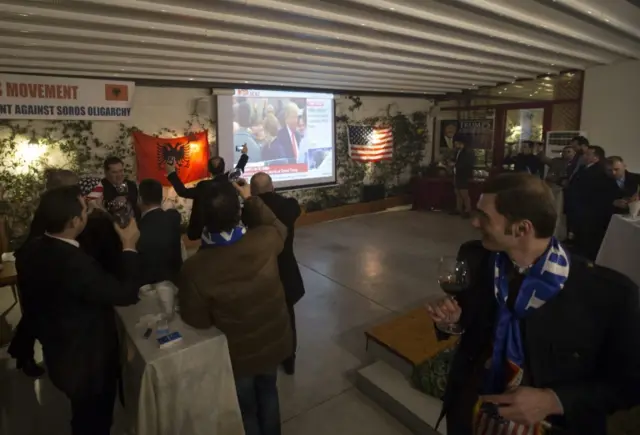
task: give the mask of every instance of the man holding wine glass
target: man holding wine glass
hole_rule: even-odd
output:
[[[482,240],[464,243],[455,258],[442,258],[439,274],[440,286],[451,296],[426,306],[441,335],[462,334],[451,367],[441,417],[447,416],[448,435],[546,434],[605,435],[607,414],[640,402],[640,310],[637,286],[625,276],[567,252],[554,237],[556,214],[552,191],[540,178],[524,173],[500,175],[486,181],[472,224],[481,232]]]

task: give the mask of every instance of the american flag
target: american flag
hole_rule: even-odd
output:
[[[392,159],[393,149],[393,135],[391,127],[358,126],[352,125],[348,125],[349,148],[350,156],[354,161],[367,162],[375,162]]]
[[[103,195],[103,187],[101,181],[101,179],[97,178],[87,177],[79,179],[79,183],[82,193],[85,197],[87,201],[97,200],[101,200]]]

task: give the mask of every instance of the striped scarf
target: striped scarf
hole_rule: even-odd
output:
[[[230,245],[236,242],[242,238],[246,232],[246,227],[241,225],[237,225],[236,227],[227,232],[214,233],[210,232],[205,228],[203,231],[201,238],[201,247]]]
[[[507,271],[511,261],[505,253],[496,253],[494,257],[494,290],[498,305],[497,322],[490,365],[483,394],[499,394],[518,387],[522,382],[525,356],[519,322],[557,295],[564,285],[569,275],[569,258],[557,239],[552,238],[547,250],[527,272],[517,296],[512,311],[506,306],[509,293],[509,279]],[[512,422],[502,421],[482,412],[478,403],[474,418],[474,435],[481,435],[536,435],[545,433],[541,423],[532,426],[520,425]]]

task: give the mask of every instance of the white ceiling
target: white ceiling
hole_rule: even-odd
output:
[[[507,0],[163,0],[159,1],[109,0],[0,0],[0,71],[5,72],[180,81],[209,85],[278,86],[353,91],[439,95],[549,74],[640,57],[640,8],[635,0]]]

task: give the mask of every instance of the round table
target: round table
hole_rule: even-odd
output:
[[[11,288],[16,303],[19,302],[17,288],[17,272],[15,266],[15,262],[4,262],[2,264],[3,268],[0,272],[0,287],[4,287],[7,286]]]
[[[3,268],[0,272],[0,288],[6,287],[10,287],[12,291],[14,299],[14,304],[8,309],[11,310],[17,303],[18,305],[19,299],[17,289],[17,273],[14,262],[4,262],[2,264]],[[8,342],[7,337],[2,336],[4,337],[0,337],[0,346],[5,346]],[[22,311],[22,306],[20,306],[20,307]]]

